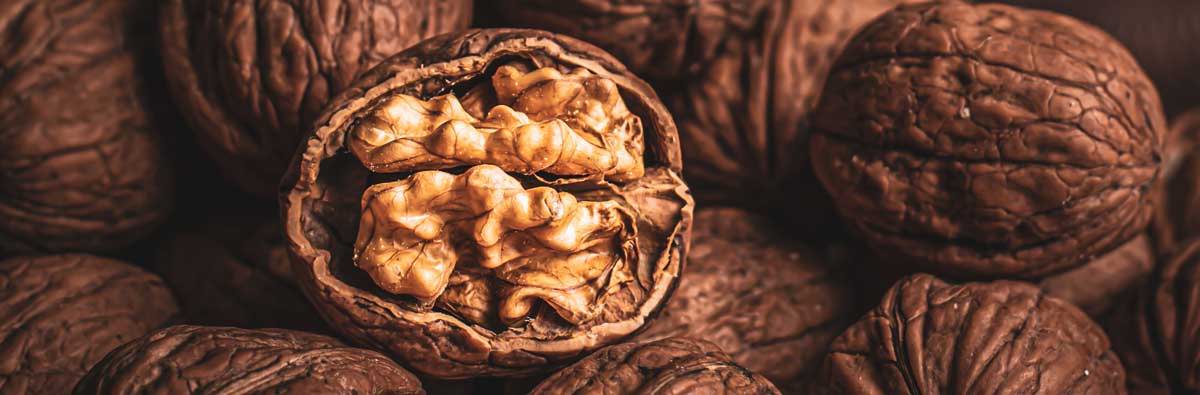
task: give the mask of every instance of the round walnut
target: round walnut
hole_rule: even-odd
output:
[[[470,21],[472,5],[471,0],[340,0],[276,0],[254,1],[216,0],[165,0],[161,16],[162,55],[171,92],[185,118],[198,133],[200,142],[226,174],[246,190],[267,197],[278,193],[278,184],[302,138],[331,97],[347,87],[355,78],[387,57],[433,35],[466,28]]]
[[[1148,237],[1143,235],[1137,237],[1114,250],[1073,269],[1043,278],[1037,284],[1046,294],[1074,304],[1093,318],[1101,317],[1110,311],[1122,295],[1143,285],[1153,271],[1155,264],[1155,252]]]
[[[740,209],[719,208],[699,210],[696,215],[687,266],[679,287],[662,313],[638,339],[651,340],[677,336],[684,336],[714,342],[738,364],[762,374],[784,389],[797,388],[814,374],[827,350],[827,345],[856,318],[853,293],[845,273],[839,273],[803,245],[774,233],[765,219]]]
[[[1100,394],[1125,394],[1125,373],[1104,332],[1081,311],[1070,304],[1046,295],[1030,284],[1008,281],[951,285],[931,276],[922,274],[904,278],[890,289],[876,308],[848,329],[831,344],[817,389],[832,394],[923,394],[946,393]]]
[[[157,254],[154,270],[162,275],[179,297],[188,322],[205,325],[232,326],[247,328],[285,328],[312,331],[325,331],[325,325],[297,287],[291,277],[289,260],[278,222],[273,220],[261,220],[251,216],[207,218],[203,225],[190,228],[176,234],[163,244]]]
[[[853,39],[834,67],[815,115],[815,126],[810,148],[814,170],[849,224],[879,250],[895,255],[897,260],[931,271],[957,277],[1010,277],[1035,278],[1071,268],[1118,247],[1141,232],[1151,217],[1150,187],[1158,172],[1166,129],[1155,89],[1125,48],[1098,29],[1060,15],[999,5],[948,2],[899,7],[872,23]]]
[[[545,380],[532,391],[530,395],[645,394],[693,394],[764,395],[781,393],[767,379],[737,364],[714,344],[705,341],[685,338],[670,338],[652,342],[619,344],[602,349],[575,364],[561,370]]]
[[[178,309],[170,292],[159,278],[138,268],[114,260],[87,255],[48,255],[33,257],[19,257],[0,261],[0,355],[4,356],[0,368],[0,394],[67,394],[93,365],[115,348],[154,330],[175,316]]]
[[[0,67],[0,252],[111,251],[123,248],[147,234],[164,219],[168,211],[169,179],[163,164],[158,139],[140,95],[141,83],[135,75],[134,51],[128,32],[134,14],[145,11],[132,0],[90,1],[47,0],[13,0],[0,3]]]
[[[284,184],[292,188],[282,195],[286,235],[296,259],[293,266],[298,282],[333,328],[351,340],[384,350],[422,373],[441,378],[531,375],[637,332],[663,304],[676,283],[686,251],[693,203],[679,175],[681,165],[675,124],[652,90],[607,54],[586,43],[540,31],[497,29],[469,31],[436,37],[383,62],[336,99],[324,115]]]
[[[251,330],[225,327],[181,326],[168,327],[119,347],[98,363],[75,387],[75,394],[136,394],[157,393],[186,394],[275,393],[318,394],[425,394],[415,376],[377,352],[347,347],[331,337],[280,329]]]

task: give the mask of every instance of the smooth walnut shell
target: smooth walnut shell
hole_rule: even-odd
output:
[[[468,27],[472,8],[470,0],[276,0],[251,2],[227,0],[166,0],[161,16],[162,54],[171,92],[187,121],[197,130],[202,145],[214,157],[224,173],[244,189],[262,196],[275,196],[280,179],[308,128],[331,98],[380,61],[427,37]]]
[[[737,364],[717,346],[706,341],[683,338],[670,338],[651,342],[619,344],[602,349],[575,364],[561,370],[545,380],[532,391],[533,395],[582,394],[695,394],[759,394],[764,395],[781,393],[767,379]]]
[[[225,327],[211,327],[180,325],[158,331],[117,348],[96,365],[75,387],[75,394],[101,394],[183,393],[196,394],[258,393],[350,393],[425,394],[417,378],[381,354],[372,351],[347,347],[331,337],[280,329],[251,330]]]
[[[179,297],[188,322],[202,325],[231,326],[247,328],[282,328],[312,331],[326,331],[324,323],[295,285],[290,273],[291,267],[278,222],[253,216],[207,218],[204,224],[183,230],[167,240],[157,253],[153,270],[162,275]]]
[[[799,388],[802,382],[814,376],[830,342],[855,319],[854,297],[847,274],[839,272],[804,245],[773,232],[766,219],[740,209],[726,208],[700,209],[696,214],[685,276],[664,311],[637,339],[649,340],[683,336],[710,341],[716,344],[738,364],[763,375],[782,388]]]
[[[949,2],[901,7],[882,16],[855,37],[835,65],[817,110],[811,148],[814,170],[832,196],[845,220],[877,249],[896,255],[899,260],[933,272],[962,277],[1039,277],[1074,267],[1117,247],[1141,232],[1151,217],[1150,187],[1158,172],[1166,130],[1156,91],[1129,53],[1104,32],[1064,16],[1000,5]]]
[[[1124,245],[1079,267],[1041,279],[1037,284],[1046,294],[1074,304],[1095,320],[1107,314],[1121,297],[1129,291],[1143,286],[1154,269],[1156,253],[1148,236],[1142,235],[1131,240]]]
[[[952,285],[923,273],[903,279],[890,289],[879,305],[835,340],[823,366],[821,381],[816,388],[823,393],[846,394],[1028,393],[1033,394],[1125,394],[1125,373],[1104,332],[1081,311],[1068,303],[1046,295],[1030,284],[1008,281]]]
[[[137,0],[90,1],[47,0],[19,0],[0,3],[0,58],[0,252],[113,251],[123,248],[147,234],[166,218],[170,198],[168,173],[163,164],[158,137],[147,114],[136,75],[131,33],[134,15],[145,10]]]
[[[91,367],[113,349],[152,331],[165,324],[177,314],[178,308],[171,293],[157,276],[119,261],[87,255],[70,254],[12,258],[0,262],[0,353],[3,357],[0,366],[0,394],[66,394]]]
[[[1167,254],[1179,247],[1178,244],[1200,235],[1200,157],[1194,153],[1200,140],[1200,108],[1194,108],[1172,119],[1168,144],[1166,149],[1164,170],[1161,176],[1162,181],[1155,185],[1155,217],[1152,223],[1152,232],[1155,239],[1155,245],[1160,253]]]
[[[284,183],[291,189],[281,195],[285,231],[293,257],[293,270],[303,290],[335,331],[358,343],[385,351],[406,365],[432,377],[449,378],[532,375],[619,340],[638,330],[656,313],[674,287],[686,254],[693,203],[678,174],[682,168],[675,125],[653,91],[602,50],[574,39],[534,30],[488,29],[444,35],[426,41],[383,62],[340,95],[321,118]],[[644,124],[645,176],[626,183],[591,180],[613,188],[593,191],[588,199],[610,199],[641,212],[636,217],[637,262],[629,262],[636,280],[623,283],[612,292],[596,317],[575,325],[541,309],[514,328],[498,328],[472,324],[454,313],[437,308],[431,310],[409,297],[385,292],[354,264],[353,250],[361,215],[360,204],[369,185],[381,180],[396,179],[396,174],[373,174],[346,149],[347,133],[374,103],[406,94],[428,99],[495,73],[497,63],[519,61],[542,67],[578,67],[613,81],[629,108]],[[579,184],[565,184],[531,178],[524,181],[557,188],[577,188]]]

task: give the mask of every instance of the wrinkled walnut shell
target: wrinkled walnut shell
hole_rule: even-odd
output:
[[[1151,217],[1150,187],[1158,172],[1166,130],[1156,90],[1122,45],[1097,29],[1064,16],[1000,5],[950,2],[898,7],[867,26],[850,44],[834,66],[816,114],[811,149],[814,170],[832,196],[845,220],[879,250],[895,254],[900,261],[934,272],[957,277],[1039,277],[1074,267],[1117,247],[1141,232]]]
[[[467,27],[473,7],[470,0],[278,0],[251,2],[224,0],[167,0],[161,13],[162,55],[171,92],[183,115],[199,135],[200,142],[221,167],[222,171],[246,190],[262,196],[274,196],[278,191],[278,184],[302,138],[331,97],[347,87],[353,80],[387,57],[423,39]]]
[[[0,3],[0,61],[0,253],[78,251],[106,252],[121,249],[145,236],[164,220],[169,210],[170,193],[169,176],[162,159],[158,137],[148,116],[135,66],[132,27],[135,15],[146,11],[139,0],[90,1],[18,0]]]
[[[677,133],[671,118],[652,90],[602,50],[570,38],[533,30],[489,29],[445,35],[430,39],[383,62],[336,98],[318,123],[284,183],[290,190],[281,195],[285,230],[298,283],[333,329],[351,340],[385,351],[409,367],[438,378],[532,375],[619,340],[640,329],[661,307],[677,281],[687,249],[692,210],[691,197],[678,175],[681,167]],[[354,244],[360,228],[361,210],[372,207],[373,194],[364,191],[387,184],[423,190],[413,173],[374,173],[346,149],[352,128],[361,118],[375,114],[373,105],[404,94],[424,100],[447,93],[462,95],[464,89],[490,80],[500,64],[515,62],[543,68],[581,69],[614,83],[625,103],[644,128],[644,176],[628,182],[607,181],[602,175],[578,179],[539,172],[527,176],[510,171],[507,176],[521,177],[521,189],[537,186],[575,195],[581,203],[615,204],[633,215],[626,228],[635,239],[622,244],[637,247],[620,256],[638,258],[624,263],[632,280],[605,289],[595,314],[574,325],[540,304],[525,320],[495,326],[418,298],[382,289],[355,261],[365,257]],[[423,177],[454,182],[486,166],[480,164],[459,175],[428,168],[408,169]],[[486,180],[496,180],[498,167],[489,164]],[[436,287],[421,295],[440,301]],[[364,242],[377,239],[359,239],[359,247],[374,245]],[[472,204],[474,193],[460,199]],[[391,221],[388,216],[380,216],[378,221]]]
[[[158,277],[133,266],[114,260],[87,255],[72,254],[13,258],[0,262],[0,354],[6,363],[0,364],[0,394],[66,394],[90,368],[112,350],[160,327],[177,314],[178,308],[170,292]]]
[[[692,393],[758,395],[779,394],[779,390],[767,379],[738,365],[715,345],[706,341],[683,338],[670,338],[652,342],[619,344],[602,349],[575,364],[561,370],[539,384],[531,393],[535,395],[581,394],[688,394]]]
[[[1081,311],[1068,303],[1045,295],[1031,284],[1008,281],[951,285],[931,276],[922,274],[904,278],[890,289],[879,305],[835,340],[825,361],[818,390],[833,394],[1022,393],[1084,394],[1125,394],[1125,373],[1104,332]]]
[[[1186,112],[1172,119],[1163,172],[1154,192],[1155,202],[1155,217],[1151,227],[1156,247],[1160,253],[1169,254],[1177,248],[1179,243],[1200,236],[1200,157],[1194,153],[1200,141],[1200,106]]]
[[[847,276],[833,268],[809,248],[772,231],[766,219],[740,209],[710,208],[696,212],[687,268],[679,286],[661,315],[636,339],[649,340],[683,336],[710,341],[716,344],[738,364],[765,376],[783,389],[800,388],[805,380],[814,377],[829,343],[855,319],[854,296]]]
[[[334,338],[302,332],[279,329],[252,330],[224,327],[211,327],[179,325],[155,332],[117,348],[96,365],[79,383],[75,390],[75,394],[102,394],[183,393],[198,394],[255,393],[295,393],[299,394],[350,393],[425,394],[415,376],[382,355],[373,351],[346,347]]]

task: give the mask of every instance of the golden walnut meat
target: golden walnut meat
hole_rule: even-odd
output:
[[[830,342],[856,318],[855,300],[849,277],[807,247],[772,229],[766,219],[741,209],[725,208],[710,208],[697,211],[685,275],[666,308],[637,339],[650,340],[676,336],[684,336],[714,342],[738,364],[767,377],[784,391],[800,387],[815,374]]]
[[[174,298],[160,278],[135,267],[115,260],[80,254],[64,254],[10,258],[0,262],[0,355],[4,356],[0,368],[0,394],[67,394],[90,368],[112,350],[158,328],[174,318],[178,311]]]
[[[17,0],[0,3],[0,66],[0,253],[76,251],[116,251],[138,240],[164,220],[169,208],[169,182],[157,134],[148,115],[134,61],[135,44],[131,42],[132,19],[145,10],[144,3],[133,0],[90,1],[46,0]]]
[[[269,197],[277,193],[279,180],[308,129],[331,98],[380,61],[427,37],[464,28],[470,23],[472,2],[468,0],[289,0],[247,1],[225,0],[166,0],[161,15],[162,54],[171,92],[184,117],[198,133],[203,147],[214,157],[224,173],[248,191]]]
[[[237,328],[180,325],[160,330],[119,347],[98,363],[75,387],[75,394],[144,394],[148,393],[229,394],[271,393],[322,394],[371,394],[424,395],[421,384],[415,376],[377,352],[349,347],[330,337],[281,329],[250,330]]]
[[[1166,130],[1156,91],[1127,50],[1100,30],[1061,15],[1000,5],[948,2],[899,7],[873,22],[854,38],[834,65],[816,113],[811,148],[813,168],[847,222],[879,250],[888,251],[900,261],[930,271],[960,277],[991,276],[1035,278],[1071,268],[1117,247],[1141,232],[1151,218],[1150,187],[1158,172]]]
[[[767,395],[780,393],[771,382],[759,375],[738,365],[716,345],[705,341],[686,338],[670,338],[651,342],[619,344],[602,349],[575,364],[565,368],[546,379],[529,393],[535,395],[582,394],[692,394]]]
[[[380,349],[432,377],[525,376],[539,373],[635,333],[663,306],[680,273],[688,243],[693,201],[679,175],[681,164],[675,125],[653,91],[607,54],[578,40],[534,30],[471,30],[430,39],[383,62],[336,99],[321,118],[287,178],[281,201],[297,281],[334,330],[362,344]]]
[[[1125,373],[1104,332],[1081,311],[1068,303],[1045,295],[1031,284],[1008,281],[951,285],[927,274],[905,277],[889,290],[879,305],[838,337],[830,346],[816,390],[820,393],[845,394],[1019,393],[1026,394],[1125,394]]]

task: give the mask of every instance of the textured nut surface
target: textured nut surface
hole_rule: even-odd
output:
[[[201,325],[234,326],[246,328],[282,328],[315,331],[326,331],[325,325],[293,282],[290,273],[290,264],[278,222],[254,216],[233,216],[229,217],[208,217],[202,225],[188,227],[167,240],[157,252],[153,270],[161,275],[180,299],[187,322]]]
[[[810,248],[784,237],[768,225],[766,219],[741,209],[725,208],[710,208],[697,211],[687,266],[679,287],[663,312],[637,340],[649,340],[677,336],[684,336],[714,342],[738,364],[763,375],[784,390],[800,388],[805,381],[814,377],[829,343],[855,319],[853,292],[847,277],[830,266]]]
[[[1152,232],[1155,239],[1155,247],[1162,253],[1169,253],[1177,248],[1179,244],[1200,235],[1200,156],[1195,154],[1196,148],[1200,142],[1200,107],[1188,111],[1172,119],[1163,173],[1161,182],[1157,183],[1154,193],[1155,203],[1155,217],[1152,223]]]
[[[178,308],[170,292],[158,277],[125,263],[93,256],[69,254],[11,258],[0,262],[0,394],[66,394],[88,370],[114,348],[154,330],[176,315]]]
[[[682,169],[675,125],[653,91],[603,51],[574,39],[533,30],[489,29],[437,36],[383,62],[332,102],[284,183],[292,189],[280,196],[297,281],[335,331],[361,344],[383,350],[409,366],[435,378],[535,375],[634,333],[659,311],[678,278],[688,243],[693,202],[678,174]]]
[[[1155,268],[1155,252],[1148,236],[1142,235],[1131,240],[1124,245],[1079,267],[1041,279],[1037,284],[1046,294],[1074,304],[1094,319],[1107,314],[1121,296],[1143,285]]]
[[[472,5],[470,0],[281,0],[259,1],[211,0],[168,0],[161,15],[162,53],[171,92],[185,117],[198,132],[201,142],[227,174],[245,189],[268,197],[277,193],[278,182],[310,125],[332,97],[347,86],[358,76],[392,54],[433,35],[465,28],[469,24]]]
[[[651,342],[619,344],[602,349],[575,364],[561,370],[539,384],[531,393],[536,395],[637,393],[642,394],[779,394],[779,390],[765,378],[738,365],[716,345],[705,341],[686,338],[670,338]]]
[[[0,3],[0,67],[0,252],[110,251],[120,249],[144,236],[167,216],[169,196],[168,173],[163,167],[159,143],[142,101],[139,78],[135,78],[134,49],[128,38],[134,14],[145,12],[144,1],[17,0]]]
[[[354,393],[425,394],[416,377],[379,353],[344,346],[334,338],[302,332],[279,329],[250,330],[226,327],[211,327],[180,325],[158,331],[117,348],[94,367],[75,389],[75,394],[189,393],[194,394],[259,393]]]
[[[904,278],[890,289],[878,307],[854,324],[833,342],[824,364],[818,388],[826,393],[845,394],[1025,393],[1032,394],[1125,394],[1125,373],[1104,332],[1081,311],[1068,303],[1045,295],[1035,287],[1026,283],[1007,281],[951,285],[931,276],[922,274]]]
[[[1098,29],[1060,15],[999,5],[952,2],[899,7],[864,28],[836,62],[817,110],[811,148],[814,169],[846,220],[878,249],[890,251],[924,269],[953,276],[1037,277],[1071,268],[1123,244],[1141,231],[1150,219],[1149,188],[1158,171],[1166,129],[1155,89],[1125,48]]]

